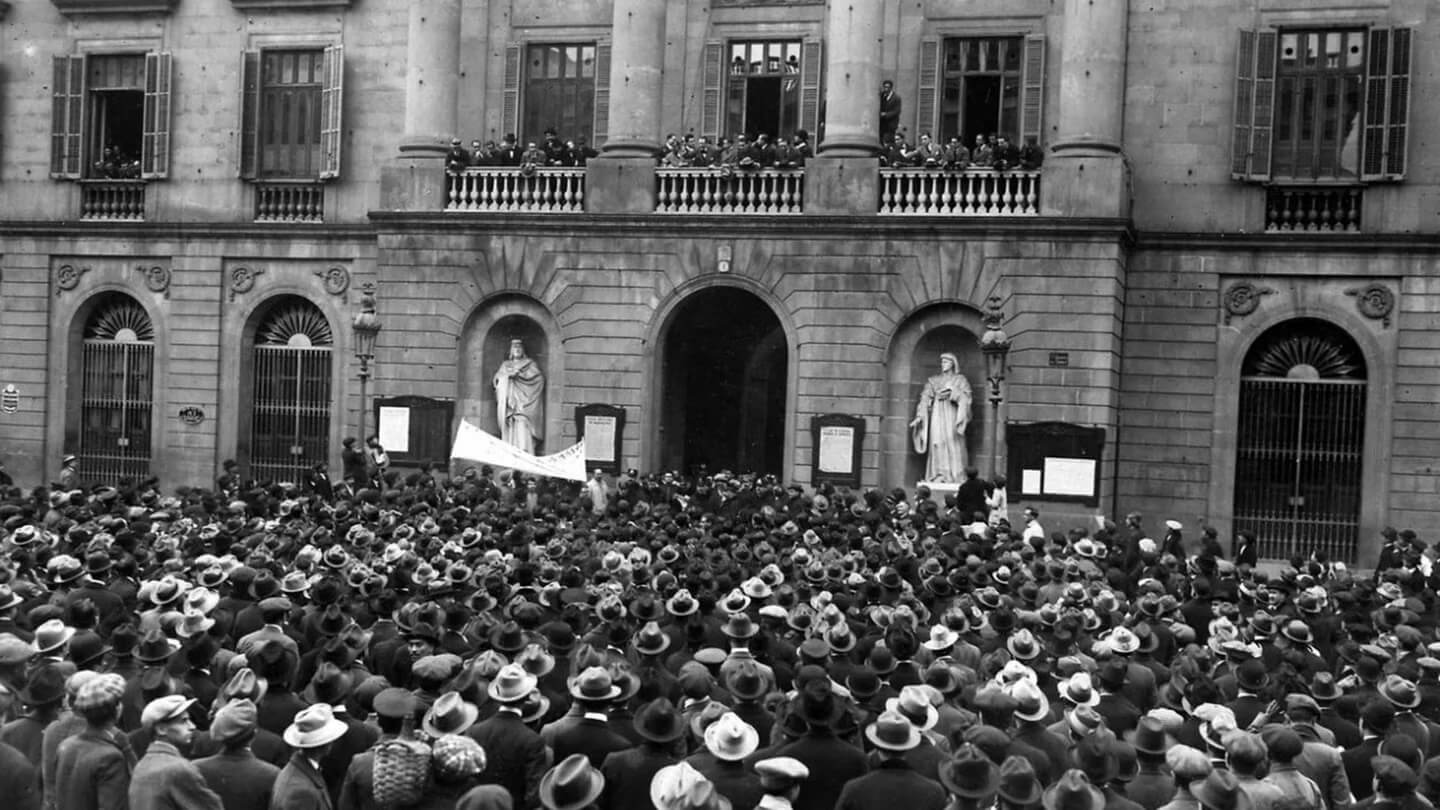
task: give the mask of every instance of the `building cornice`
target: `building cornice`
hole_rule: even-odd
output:
[[[312,224],[188,222],[116,222],[0,220],[0,237],[112,238],[129,240],[140,239],[240,239],[264,242],[334,241],[357,242],[374,242],[377,229],[366,223],[316,225]]]
[[[1296,254],[1315,253],[1332,254],[1429,253],[1440,252],[1440,233],[1404,233],[1386,234],[1297,232],[1289,233],[1223,233],[1136,231],[1134,240],[1136,249],[1173,250],[1209,250]]]
[[[179,0],[50,0],[57,9],[66,16],[85,15],[154,14],[170,14],[178,4]]]

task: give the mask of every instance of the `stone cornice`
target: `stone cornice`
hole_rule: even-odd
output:
[[[68,16],[77,15],[146,14],[168,14],[174,10],[180,0],[50,0],[61,13]]]
[[[353,4],[354,0],[231,0],[231,5],[238,10],[306,10],[324,8],[347,8]]]
[[[558,231],[578,235],[622,233],[627,236],[747,238],[759,236],[820,240],[842,240],[895,238],[946,239],[1048,239],[1095,243],[1122,242],[1128,246],[1133,240],[1129,220],[1106,218],[1004,217],[942,217],[706,215],[702,216],[668,215],[640,216],[579,214],[565,215],[533,215],[505,213],[406,212],[371,210],[370,218],[382,232],[454,234],[458,231],[492,231],[554,235]]]
[[[167,240],[174,239],[249,240],[259,242],[279,242],[289,244],[304,242],[316,243],[330,241],[362,244],[375,241],[376,229],[367,223],[317,225],[313,224],[192,222],[143,222],[39,221],[9,220],[0,222],[0,239],[15,237],[73,237],[78,239],[99,238]]]
[[[1389,234],[1296,232],[1292,233],[1219,233],[1140,231],[1134,236],[1137,249],[1167,249],[1240,251],[1289,254],[1322,253],[1329,255],[1340,253],[1361,254],[1396,253],[1414,253],[1423,254],[1440,253],[1440,233],[1397,233]]]

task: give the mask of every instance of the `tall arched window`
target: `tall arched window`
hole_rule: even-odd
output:
[[[315,305],[299,296],[283,296],[271,302],[257,324],[252,347],[253,382],[250,427],[249,475],[257,480],[301,482],[306,470],[318,462],[328,460],[332,397],[331,372],[333,335],[328,321]]]
[[[1282,559],[1324,550],[1335,560],[1354,562],[1359,538],[1366,392],[1366,364],[1356,342],[1342,328],[1318,319],[1301,318],[1281,323],[1262,334],[1245,356],[1240,389],[1234,524],[1236,530],[1255,533],[1261,557]]]
[[[136,300],[122,293],[107,293],[95,301],[85,322],[81,352],[81,398],[77,454],[80,479],[91,484],[113,484],[123,477],[143,478],[150,473],[153,390],[154,330],[150,317]]]

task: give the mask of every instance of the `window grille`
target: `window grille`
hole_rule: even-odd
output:
[[[300,482],[315,463],[328,460],[332,395],[331,372],[333,336],[327,319],[311,302],[290,295],[273,303],[257,328],[252,348],[253,377],[249,475],[257,480]]]
[[[115,484],[121,477],[144,478],[150,474],[153,387],[154,330],[149,316],[135,299],[115,292],[97,303],[85,326],[81,354],[81,407],[77,469],[82,480],[94,484]]]

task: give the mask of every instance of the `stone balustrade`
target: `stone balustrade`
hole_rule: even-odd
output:
[[[1361,228],[1362,188],[1348,186],[1344,187],[1275,187],[1267,190],[1265,230],[1269,232],[1359,232]]]
[[[255,185],[255,222],[304,222],[319,223],[324,221],[324,186],[318,183],[298,183],[262,182]]]
[[[145,194],[146,182],[142,180],[85,180],[80,182],[81,196],[81,219],[95,221],[143,221],[145,217]]]
[[[881,169],[881,191],[880,214],[892,215],[1039,216],[1040,171],[973,169],[955,172],[922,168]]]
[[[528,170],[517,167],[476,167],[448,174],[446,211],[501,212],[549,212],[553,213],[580,212],[584,210],[585,171],[584,167],[538,167]]]
[[[751,170],[716,168],[661,168],[656,170],[658,186],[656,213],[679,214],[721,214],[742,213],[765,214],[801,214],[803,209],[804,170]]]

